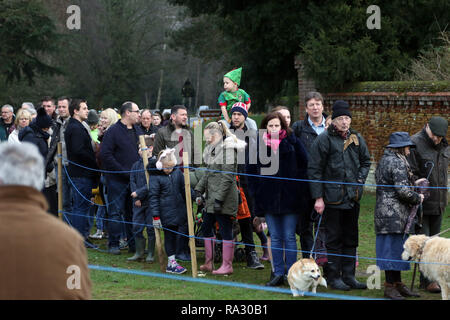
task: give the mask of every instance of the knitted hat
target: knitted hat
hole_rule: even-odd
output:
[[[226,77],[233,81],[233,82],[237,83],[238,87],[240,85],[242,69],[242,67],[239,67],[241,68],[231,70],[231,71],[224,75],[224,77]]]
[[[98,114],[96,110],[91,109],[88,113],[87,124],[90,125],[98,124],[99,120],[99,118]]]
[[[238,102],[234,104],[233,105],[231,109],[231,115],[234,112],[239,112],[243,114],[246,120],[248,116],[247,104],[246,106],[243,102]]]
[[[448,122],[447,120],[443,118],[438,116],[434,116],[429,120],[428,124],[430,129],[434,135],[441,137],[445,137],[447,134],[448,126]]]
[[[44,108],[39,108],[37,111],[37,115],[35,120],[36,126],[42,129],[51,127],[53,123],[52,119],[48,115],[45,110]]]
[[[351,113],[349,109],[349,105],[346,101],[340,100],[338,100],[334,102],[332,109],[332,119],[334,119],[340,116],[349,116],[350,118],[352,117]]]

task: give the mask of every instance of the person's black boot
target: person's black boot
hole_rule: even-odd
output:
[[[349,291],[351,287],[344,283],[341,277],[341,257],[332,255],[328,255],[327,272],[327,285],[331,288],[336,290]]]
[[[342,253],[346,256],[352,256],[350,257],[342,257],[342,279],[344,283],[353,289],[367,289],[367,285],[363,283],[357,281],[355,277],[356,267],[356,248],[343,248]]]
[[[274,276],[267,284],[266,282],[266,286],[275,287],[275,286],[279,286],[283,285],[284,281],[284,275],[274,275]]]

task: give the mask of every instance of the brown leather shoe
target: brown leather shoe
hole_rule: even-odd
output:
[[[396,282],[395,284],[394,282],[395,287],[400,294],[405,297],[420,297],[420,294],[414,292],[409,289],[404,283],[400,282]]]
[[[441,289],[438,283],[437,282],[433,282],[429,284],[426,288],[427,291],[431,293],[441,293]]]
[[[384,293],[384,297],[393,300],[405,300],[405,299],[399,292],[396,288],[394,284],[389,283],[385,282],[384,285],[385,288]]]

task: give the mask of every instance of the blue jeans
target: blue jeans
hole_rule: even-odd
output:
[[[271,237],[271,247],[273,260],[274,272],[275,275],[282,275],[286,274],[292,265],[296,262],[297,258],[296,226],[299,218],[299,214],[279,215],[266,214],[265,217]]]
[[[104,206],[100,206],[99,208],[98,206],[96,217],[96,226],[97,230],[99,230],[103,231],[104,229],[104,223],[103,219],[105,218],[106,214],[106,207]]]
[[[132,229],[132,201],[130,188],[129,184],[108,178],[106,180],[109,204],[107,208],[109,220],[108,223],[108,244],[110,248],[115,247],[119,247],[119,241],[125,229],[129,247],[134,248],[135,244]],[[122,221],[129,222],[124,224]]]
[[[92,205],[90,201],[92,193],[92,189],[95,183],[93,179],[87,178],[83,178],[73,177],[72,180],[73,185],[72,193],[74,202],[73,203],[73,213],[71,217],[72,226],[86,239],[89,234],[89,224],[90,212]]]

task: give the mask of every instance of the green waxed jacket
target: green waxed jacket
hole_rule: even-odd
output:
[[[308,178],[312,180],[336,182],[337,183],[310,183],[311,197],[315,199],[322,197],[326,205],[338,208],[348,208],[348,206],[352,206],[352,202],[359,202],[363,192],[363,187],[355,184],[364,184],[369,172],[371,162],[368,148],[362,136],[357,132],[351,129],[349,137],[346,141],[339,135],[331,124],[328,129],[317,137],[310,149],[310,157],[308,163]]]
[[[214,213],[214,204],[216,200],[221,201],[222,203],[221,213],[235,217],[237,213],[239,200],[235,174],[231,174],[237,172],[237,149],[245,149],[245,142],[240,140],[236,141],[229,137],[215,146],[207,145],[204,151],[204,161],[207,166],[204,174],[195,187],[195,190],[205,195],[205,208],[208,213]]]

